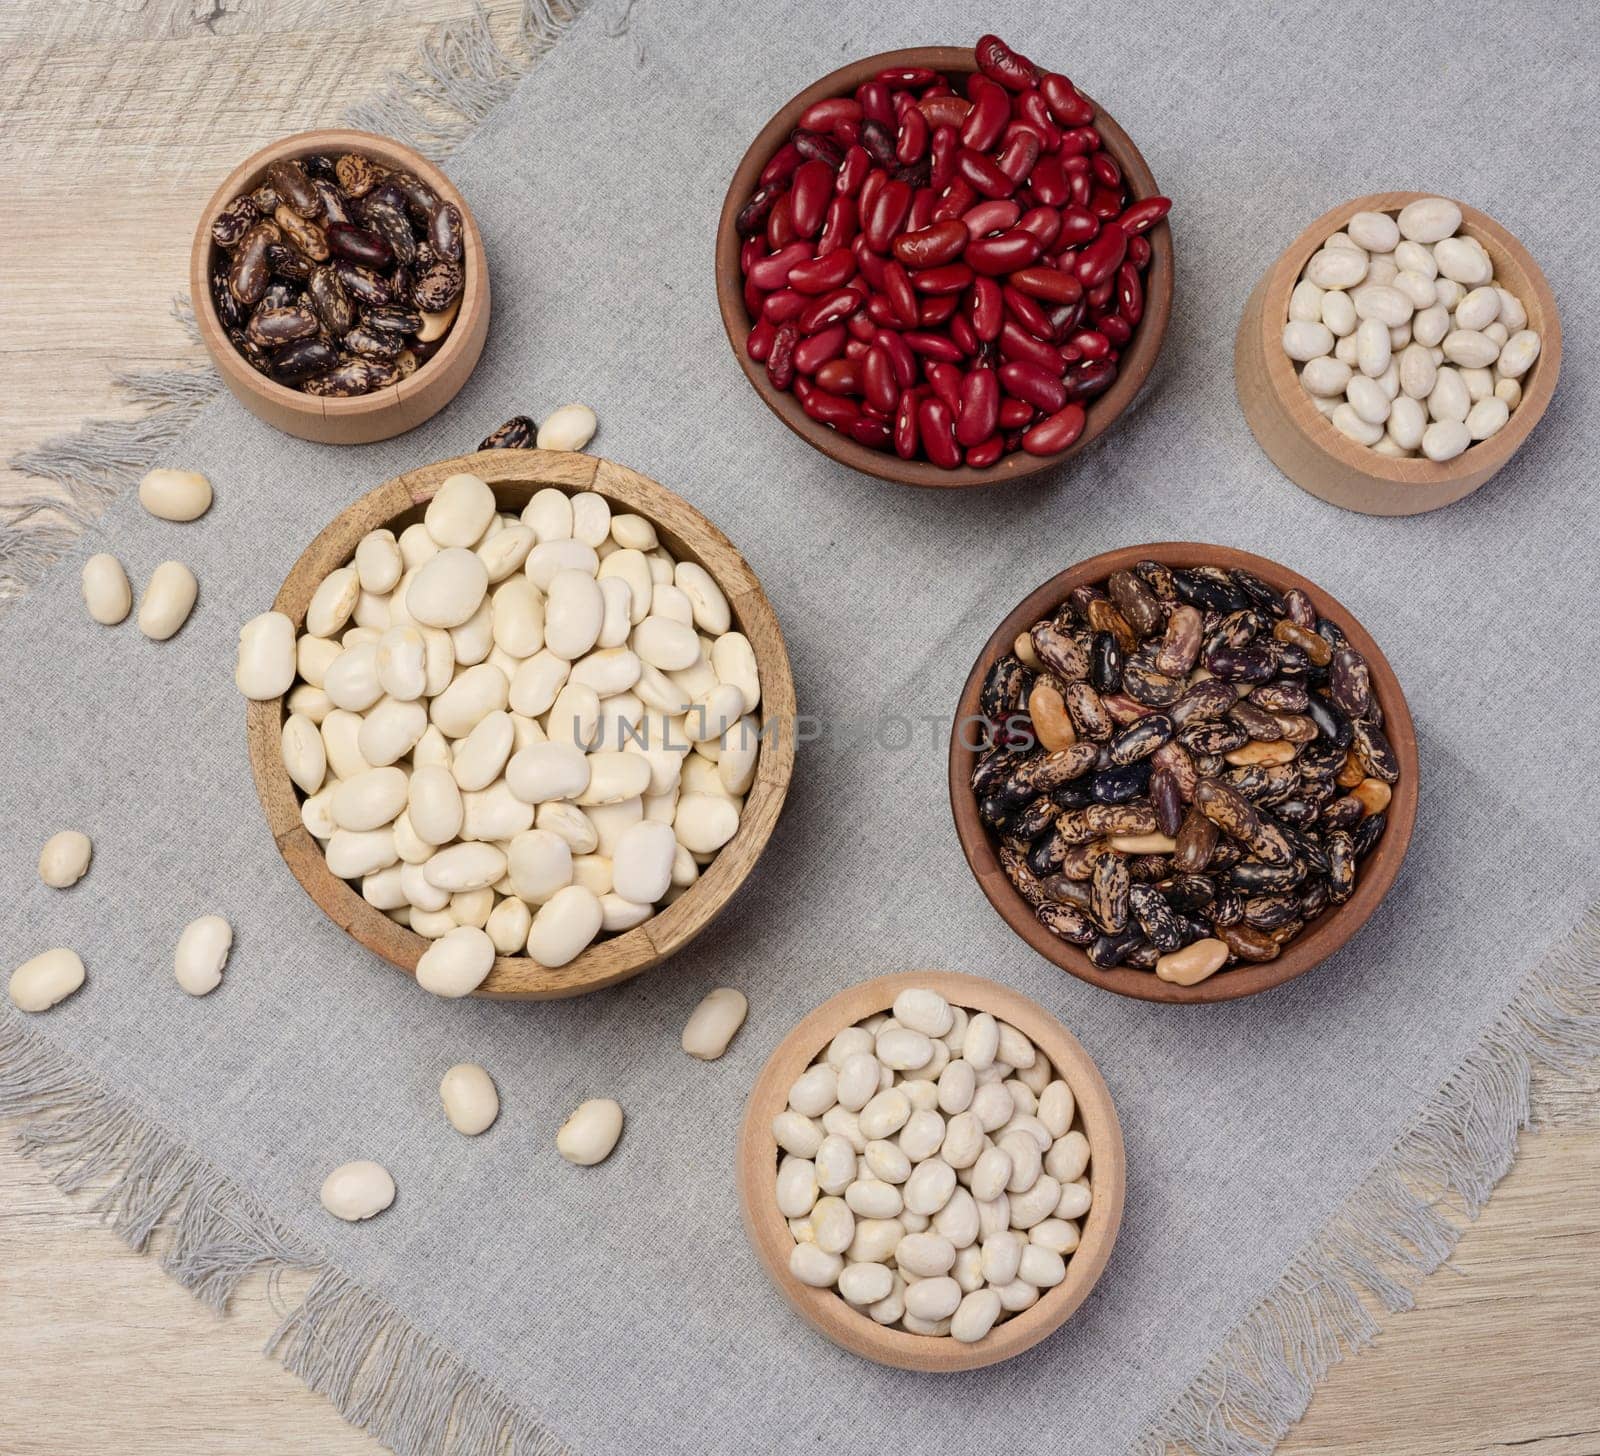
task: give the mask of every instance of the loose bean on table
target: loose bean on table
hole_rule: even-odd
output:
[[[46,1011],[79,990],[85,981],[85,968],[80,957],[70,949],[56,948],[44,952],[17,966],[11,973],[8,984],[8,995],[18,1010],[35,1013]]]
[[[175,973],[179,986],[189,995],[198,997],[208,994],[220,985],[224,968],[232,946],[233,932],[227,920],[217,915],[207,915],[193,921],[182,932],[175,952]]]
[[[65,889],[75,884],[87,873],[92,855],[92,845],[88,836],[77,830],[63,830],[51,836],[41,849],[38,864],[39,874],[44,884],[54,889]]]
[[[369,1160],[357,1160],[340,1165],[328,1174],[321,1188],[320,1199],[324,1208],[335,1217],[351,1222],[363,1221],[375,1216],[391,1205],[396,1195],[396,1188],[392,1176],[381,1165]]]
[[[132,606],[132,591],[126,571],[116,557],[105,553],[92,555],[85,563],[82,572],[82,590],[86,606],[92,619],[103,625],[116,625],[126,618]]]
[[[483,1067],[472,1063],[460,1063],[448,1069],[440,1081],[440,1096],[447,1118],[456,1130],[467,1136],[479,1135],[492,1125],[499,1113],[499,1097],[493,1080]]]

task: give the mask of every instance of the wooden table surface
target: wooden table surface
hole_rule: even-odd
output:
[[[194,216],[219,177],[253,148],[290,131],[331,124],[407,59],[433,23],[465,13],[468,0],[9,0],[0,10],[0,174],[5,180],[6,243],[0,275],[0,459],[93,417],[136,412],[110,386],[116,371],[192,360],[194,348],[168,314],[172,295],[183,288]],[[1333,1371],[1282,1450],[1295,1456],[1600,1455],[1600,1068],[1582,1080],[1540,1079],[1547,1129],[1525,1138],[1520,1160],[1447,1269],[1425,1283],[1415,1312],[1392,1318],[1374,1349]],[[73,1456],[92,1451],[164,1456],[180,1450],[272,1456],[353,1456],[381,1449],[259,1352],[275,1319],[256,1280],[220,1321],[94,1221],[81,1198],[65,1198],[5,1141],[0,1161],[0,1456]],[[39,483],[0,469],[0,510]],[[510,32],[518,5],[490,5],[497,32]]]

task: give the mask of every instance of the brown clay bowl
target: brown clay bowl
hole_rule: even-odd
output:
[[[547,486],[600,493],[615,508],[646,516],[678,560],[695,560],[711,574],[729,601],[735,626],[751,641],[761,679],[763,725],[781,725],[762,739],[755,783],[747,796],[738,831],[685,894],[641,925],[595,943],[562,968],[547,968],[526,956],[499,957],[475,995],[497,999],[547,999],[577,995],[631,978],[681,949],[710,923],[743,883],[770,839],[785,798],[793,768],[795,695],[788,657],[775,614],[751,569],[727,537],[682,498],[641,474],[589,454],[532,450],[490,450],[430,465],[390,480],[342,511],[298,559],[272,605],[300,629],[315,587],[333,570],[349,562],[365,533],[384,526],[398,532],[417,519],[448,475],[470,471],[490,484],[503,510],[519,512],[537,490]],[[319,908],[364,946],[411,975],[430,942],[391,920],[330,870],[320,846],[301,822],[302,797],[283,766],[280,743],[286,708],[282,697],[247,704],[248,746],[254,778],[269,830],[291,871]]]
[[[943,1374],[982,1367],[1013,1357],[1051,1335],[1077,1310],[1099,1279],[1110,1258],[1122,1218],[1126,1184],[1125,1148],[1115,1108],[1099,1068],[1075,1037],[1035,1002],[994,982],[974,976],[938,971],[918,971],[880,977],[844,990],[811,1012],[777,1045],[748,1098],[737,1154],[737,1175],[744,1228],[765,1272],[794,1310],[828,1339],[853,1353],[887,1366]],[[770,1125],[785,1105],[790,1085],[839,1031],[890,1007],[899,992],[911,986],[932,988],[954,1005],[985,1011],[1016,1026],[1046,1055],[1073,1092],[1077,1104],[1074,1125],[1089,1140],[1092,1205],[1082,1224],[1080,1245],[1067,1261],[1067,1277],[1029,1309],[1009,1318],[976,1343],[961,1343],[949,1336],[929,1337],[880,1326],[835,1291],[805,1286],[790,1273],[788,1259],[793,1240],[776,1202],[775,1179],[778,1150]]]
[[[1051,471],[1101,437],[1138,395],[1156,362],[1170,316],[1174,279],[1171,229],[1166,219],[1148,233],[1153,255],[1145,275],[1146,313],[1121,357],[1119,373],[1111,388],[1088,406],[1085,430],[1068,450],[1044,458],[1017,451],[988,468],[944,470],[924,460],[906,461],[891,452],[873,451],[807,416],[792,393],[774,388],[764,367],[749,358],[744,344],[752,323],[744,305],[735,215],[748,199],[765,164],[797,124],[800,114],[815,101],[848,93],[886,67],[923,66],[956,76],[977,70],[971,47],[917,47],[866,57],[828,74],[791,99],[760,131],[734,173],[720,216],[715,257],[716,286],[723,323],[736,358],[756,393],[784,424],[829,458],[869,475],[907,485],[932,488],[963,488],[1005,483]],[[1093,98],[1104,148],[1119,163],[1134,199],[1160,194],[1150,170],[1133,141]]]
[[[1227,547],[1177,541],[1126,547],[1090,558],[1051,579],[1018,604],[986,643],[961,693],[949,753],[949,790],[958,837],[969,865],[986,897],[1010,927],[1043,957],[1082,980],[1121,995],[1168,1003],[1197,1004],[1230,1000],[1268,990],[1301,975],[1337,951],[1361,929],[1395,881],[1413,832],[1419,788],[1419,764],[1414,726],[1400,684],[1379,647],[1352,614],[1308,579],[1268,559]],[[1272,961],[1228,968],[1190,987],[1169,983],[1151,972],[1125,967],[1100,969],[1079,949],[1046,930],[1001,868],[994,843],[980,821],[970,779],[976,760],[972,734],[962,729],[979,717],[978,698],[985,675],[1021,632],[1054,611],[1076,586],[1101,583],[1112,574],[1149,558],[1172,567],[1207,565],[1248,570],[1282,592],[1297,586],[1310,597],[1319,614],[1334,620],[1368,663],[1372,689],[1384,714],[1384,728],[1402,768],[1393,790],[1387,825],[1377,844],[1362,861],[1351,899],[1320,914]]]
[[[255,152],[228,175],[201,213],[191,253],[190,288],[201,338],[228,388],[247,409],[276,428],[297,437],[329,444],[360,444],[387,439],[418,426],[453,400],[475,367],[486,340],[490,315],[490,294],[487,261],[477,224],[464,198],[444,173],[416,152],[391,139],[355,130],[325,129],[292,135]],[[370,394],[348,398],[321,398],[281,384],[256,371],[230,342],[213,304],[209,282],[221,251],[209,235],[213,218],[229,201],[259,184],[271,162],[322,153],[336,156],[351,150],[369,154],[393,170],[407,170],[460,210],[463,221],[464,287],[457,318],[437,353],[406,379]]]
[[[1389,192],[1359,197],[1330,210],[1304,230],[1255,287],[1245,305],[1235,343],[1236,388],[1242,410],[1260,445],[1283,473],[1308,492],[1341,507],[1375,515],[1413,515],[1449,505],[1481,486],[1509,461],[1538,424],[1555,389],[1561,365],[1561,327],[1554,297],[1539,266],[1518,240],[1487,215],[1461,202],[1462,234],[1480,242],[1493,260],[1496,281],[1523,302],[1530,327],[1541,335],[1541,353],[1522,380],[1523,398],[1505,426],[1495,435],[1446,462],[1383,456],[1343,435],[1315,407],[1280,344],[1291,292],[1309,258],[1358,211],[1396,212],[1412,201],[1437,194]]]

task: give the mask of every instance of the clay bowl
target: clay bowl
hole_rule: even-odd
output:
[[[375,528],[399,530],[417,520],[446,477],[466,470],[490,483],[504,512],[517,512],[544,486],[599,493],[616,509],[646,516],[677,559],[697,561],[714,577],[732,607],[733,623],[752,643],[761,678],[763,723],[784,725],[762,739],[757,774],[735,835],[683,896],[634,929],[596,942],[565,966],[547,969],[526,956],[500,957],[475,995],[500,999],[545,999],[576,995],[629,979],[683,948],[717,915],[751,872],[774,830],[793,769],[795,694],[786,650],[775,615],[753,572],[729,540],[686,501],[647,477],[593,455],[532,450],[490,450],[430,465],[388,481],[340,513],[300,556],[272,605],[301,628],[314,588],[333,570],[349,562],[361,537]],[[392,921],[328,868],[322,849],[301,822],[302,797],[282,764],[280,741],[286,711],[283,697],[247,705],[248,744],[253,773],[269,830],[292,873],[318,907],[362,945],[410,974],[430,942]]]
[[[1530,327],[1541,335],[1541,353],[1522,380],[1523,398],[1503,429],[1448,462],[1384,457],[1341,434],[1315,407],[1280,344],[1291,292],[1309,258],[1358,211],[1394,212],[1429,193],[1387,192],[1356,198],[1329,211],[1306,228],[1255,286],[1245,305],[1235,342],[1236,387],[1241,408],[1259,444],[1283,473],[1308,492],[1341,507],[1374,515],[1412,515],[1434,510],[1457,501],[1485,483],[1509,461],[1538,424],[1555,389],[1561,362],[1561,327],[1554,297],[1537,263],[1518,240],[1487,215],[1461,202],[1461,234],[1480,241],[1493,260],[1496,281],[1523,302]]]
[[[1148,233],[1153,256],[1144,276],[1146,303],[1144,316],[1120,362],[1120,371],[1111,388],[1088,406],[1085,431],[1068,450],[1044,458],[1017,451],[985,469],[944,470],[926,461],[905,461],[892,452],[874,451],[807,417],[792,393],[773,388],[764,366],[750,359],[744,346],[751,322],[744,303],[735,217],[750,196],[767,161],[795,127],[802,112],[815,101],[848,93],[886,67],[923,66],[956,76],[977,70],[971,47],[918,47],[869,56],[826,75],[790,100],[758,134],[733,175],[719,220],[715,260],[716,286],[723,322],[736,359],[756,393],[784,424],[829,458],[866,474],[902,484],[932,488],[964,488],[1005,483],[1051,471],[1101,437],[1136,397],[1152,370],[1163,341],[1171,309],[1174,276],[1171,229],[1166,219]],[[1160,194],[1150,170],[1133,141],[1093,98],[1104,148],[1119,164],[1135,199]]]
[[[412,429],[434,415],[455,397],[476,365],[488,333],[490,294],[487,264],[480,231],[462,195],[441,171],[416,152],[391,139],[361,131],[332,129],[306,132],[287,137],[251,155],[227,176],[201,213],[191,251],[190,288],[202,340],[228,388],[247,409],[276,428],[297,437],[329,444],[361,444],[387,439]],[[209,280],[222,253],[210,236],[211,221],[229,201],[259,184],[271,162],[321,153],[336,157],[351,150],[369,154],[393,170],[409,171],[461,211],[464,243],[464,287],[456,320],[437,353],[410,376],[392,386],[353,398],[320,398],[273,381],[253,368],[230,342],[213,303]]]
[[[1132,546],[1104,553],[1062,572],[1029,595],[1006,618],[984,646],[961,693],[949,753],[949,790],[958,837],[969,865],[986,897],[1010,927],[1043,957],[1082,980],[1118,994],[1166,1003],[1199,1004],[1235,999],[1275,987],[1303,974],[1338,950],[1361,929],[1395,881],[1411,838],[1417,808],[1419,769],[1415,729],[1400,685],[1381,650],[1354,616],[1314,583],[1271,560],[1222,546],[1179,542]],[[961,730],[980,716],[978,698],[985,675],[1021,631],[1054,612],[1076,586],[1101,583],[1113,573],[1148,558],[1174,567],[1204,565],[1246,569],[1282,592],[1296,586],[1309,596],[1319,613],[1337,623],[1369,665],[1371,685],[1384,715],[1384,729],[1401,764],[1401,777],[1393,788],[1386,829],[1374,849],[1361,861],[1356,888],[1349,900],[1320,914],[1271,962],[1233,966],[1191,987],[1160,980],[1153,972],[1124,967],[1107,970],[1094,966],[1083,951],[1048,932],[1003,872],[994,843],[980,821],[970,782],[977,755],[970,745],[976,735]]]
[[[1078,1309],[1104,1271],[1120,1228],[1125,1196],[1125,1150],[1116,1111],[1101,1072],[1082,1046],[1057,1020],[1028,998],[984,978],[941,971],[921,971],[882,976],[842,991],[812,1011],[777,1045],[749,1096],[737,1152],[737,1177],[745,1231],[766,1273],[795,1311],[827,1338],[856,1355],[902,1369],[942,1373],[979,1368],[1011,1358],[1051,1335]],[[772,1118],[785,1107],[790,1086],[839,1031],[891,1006],[898,992],[912,986],[935,989],[954,1005],[987,1012],[1014,1025],[1042,1050],[1071,1089],[1078,1104],[1073,1125],[1089,1139],[1092,1206],[1083,1221],[1079,1248],[1067,1258],[1067,1277],[1029,1309],[1001,1323],[979,1342],[963,1344],[948,1336],[929,1337],[880,1326],[833,1290],[805,1286],[790,1273],[788,1259],[793,1240],[776,1202],[775,1173],[779,1152],[771,1130]]]

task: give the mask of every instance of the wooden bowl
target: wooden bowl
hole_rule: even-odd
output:
[[[1115,1108],[1100,1070],[1076,1038],[1035,1002],[994,982],[974,976],[938,971],[918,971],[878,977],[840,992],[807,1015],[776,1047],[749,1096],[737,1154],[737,1176],[744,1227],[763,1268],[791,1306],[822,1334],[845,1349],[878,1363],[909,1370],[945,1373],[992,1365],[1022,1352],[1056,1331],[1081,1305],[1107,1266],[1122,1218],[1126,1183],[1125,1149]],[[1073,1125],[1089,1139],[1092,1205],[1082,1224],[1080,1247],[1067,1260],[1067,1277],[1029,1309],[1012,1316],[977,1343],[962,1343],[949,1336],[928,1337],[879,1325],[832,1290],[805,1286],[790,1273],[788,1260],[793,1241],[776,1201],[775,1178],[778,1149],[770,1125],[785,1106],[790,1085],[839,1031],[889,1007],[899,992],[911,986],[935,989],[954,1005],[986,1011],[1020,1029],[1046,1056],[1071,1089],[1077,1104]]]
[[[753,572],[728,538],[687,502],[646,476],[589,454],[532,450],[490,450],[440,462],[392,479],[358,500],[333,520],[300,556],[272,605],[301,629],[314,589],[331,571],[351,561],[358,541],[373,528],[401,529],[419,519],[441,483],[452,474],[470,471],[490,484],[503,510],[518,511],[543,486],[597,492],[615,508],[648,517],[677,559],[697,561],[712,575],[730,603],[735,627],[750,638],[761,678],[763,723],[782,726],[762,739],[755,782],[747,796],[737,832],[684,895],[636,928],[594,943],[562,968],[545,968],[527,956],[499,957],[475,995],[501,999],[545,999],[576,995],[631,978],[681,949],[717,915],[750,873],[773,832],[793,772],[795,696],[789,662],[777,619]],[[322,848],[301,823],[301,797],[282,763],[280,740],[286,711],[283,697],[247,703],[248,751],[268,828],[291,871],[317,905],[360,943],[410,974],[431,942],[391,920],[329,869]]]
[[[1140,392],[1156,361],[1170,317],[1174,279],[1171,229],[1166,219],[1147,234],[1153,253],[1144,277],[1146,299],[1144,317],[1121,356],[1119,373],[1111,388],[1088,405],[1085,429],[1073,446],[1050,457],[1014,452],[988,468],[944,470],[925,460],[905,461],[892,452],[874,451],[807,417],[793,393],[775,389],[764,367],[749,358],[744,346],[751,324],[744,300],[735,217],[755,189],[759,172],[797,124],[800,114],[815,101],[848,93],[886,67],[924,66],[949,74],[968,74],[977,70],[973,49],[961,47],[916,47],[863,58],[828,74],[791,99],[759,132],[734,174],[720,216],[715,257],[716,286],[723,322],[736,359],[761,400],[793,431],[831,459],[869,475],[907,485],[932,488],[962,488],[1006,483],[1052,470],[1102,436]],[[1149,168],[1135,144],[1104,109],[1083,93],[1095,108],[1105,150],[1118,162],[1135,200],[1160,194]]]
[[[1382,456],[1343,435],[1317,410],[1282,347],[1281,332],[1287,319],[1289,297],[1309,258],[1358,211],[1395,212],[1412,201],[1437,194],[1390,191],[1357,198],[1332,209],[1307,227],[1257,284],[1246,303],[1234,343],[1236,387],[1241,408],[1256,439],[1278,468],[1301,488],[1335,505],[1369,514],[1393,516],[1419,514],[1454,503],[1486,482],[1509,461],[1540,420],[1555,389],[1561,363],[1561,328],[1554,297],[1539,266],[1517,239],[1484,213],[1459,202],[1463,220],[1459,233],[1481,242],[1493,261],[1496,281],[1523,302],[1530,326],[1541,335],[1541,354],[1522,380],[1523,400],[1500,432],[1446,462]]]
[[[439,169],[414,151],[389,138],[354,130],[325,129],[291,135],[254,153],[229,174],[202,211],[191,252],[190,287],[201,338],[228,388],[247,409],[276,428],[300,438],[331,444],[361,444],[392,438],[425,422],[455,397],[476,365],[486,340],[490,314],[490,292],[486,257],[479,229],[462,195]],[[321,153],[335,156],[352,150],[368,154],[394,170],[407,170],[460,210],[462,216],[464,287],[457,318],[437,353],[408,377],[391,386],[352,398],[321,398],[273,381],[253,368],[231,343],[215,309],[209,282],[221,251],[209,235],[212,221],[224,205],[259,184],[271,162]]]
[[[1419,764],[1414,726],[1400,684],[1379,647],[1352,614],[1308,579],[1268,559],[1227,547],[1187,542],[1172,542],[1125,547],[1090,558],[1051,579],[1019,603],[986,643],[961,693],[949,751],[949,789],[956,828],[965,857],[985,896],[1015,932],[1046,959],[1088,983],[1130,997],[1169,1003],[1200,1004],[1234,999],[1276,987],[1302,974],[1341,948],[1366,922],[1395,881],[1413,832],[1419,788]],[[978,757],[963,726],[979,719],[978,695],[987,672],[1023,630],[1055,611],[1076,586],[1104,582],[1111,574],[1148,558],[1173,567],[1207,565],[1248,570],[1282,592],[1296,586],[1308,595],[1320,615],[1332,618],[1367,662],[1372,688],[1384,715],[1384,728],[1401,766],[1382,837],[1361,863],[1355,889],[1348,902],[1325,909],[1271,962],[1233,966],[1189,987],[1161,980],[1153,972],[1126,967],[1100,969],[1081,950],[1047,931],[1005,874],[989,834],[980,821],[970,778]]]

